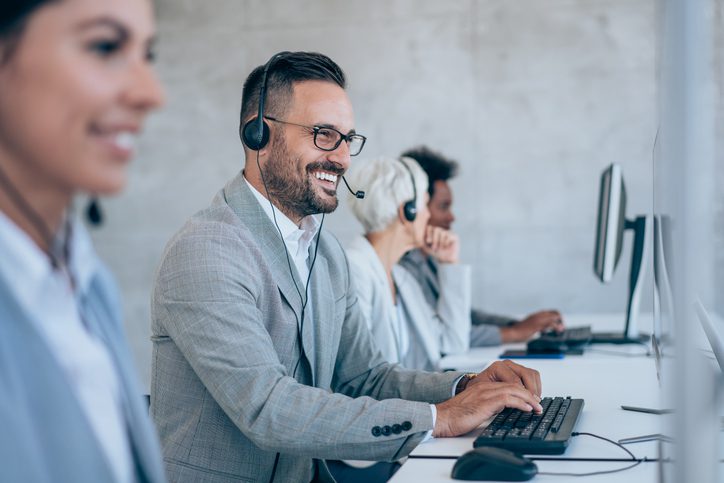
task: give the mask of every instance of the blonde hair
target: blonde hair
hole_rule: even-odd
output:
[[[387,157],[380,157],[367,161],[361,161],[350,170],[349,176],[350,184],[365,191],[365,199],[358,199],[351,195],[347,196],[353,213],[363,226],[365,233],[381,231],[389,226],[398,216],[398,210],[401,205],[413,199],[416,193],[418,211],[425,202],[424,195],[428,189],[428,179],[426,173],[414,159],[406,157],[399,158]],[[409,171],[401,164],[403,163],[408,167]],[[412,178],[416,186],[413,188]]]

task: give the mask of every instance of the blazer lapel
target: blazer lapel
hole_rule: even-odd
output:
[[[301,319],[302,301],[304,286],[291,259],[287,259],[285,247],[277,229],[260,206],[257,200],[246,184],[241,172],[229,182],[223,191],[225,200],[241,221],[255,236],[282,295],[294,312],[299,326]]]
[[[318,318],[317,306],[326,304],[317,304],[312,298],[313,312],[308,309],[302,326],[302,312],[305,283],[301,279],[293,262],[287,258],[286,248],[277,229],[259,204],[256,198],[247,185],[241,172],[223,189],[225,200],[241,221],[254,235],[265,258],[276,283],[283,298],[291,308],[296,318],[297,330],[301,332],[303,350],[309,367],[312,385],[316,385],[316,369],[317,351],[320,346],[315,341],[316,325],[314,319]],[[318,266],[327,263],[318,258],[315,264],[313,279],[317,274]],[[317,288],[310,281],[309,296],[313,298]],[[327,293],[331,293],[331,289],[327,289]]]
[[[113,478],[111,469],[86,416],[68,380],[67,375],[58,362],[44,338],[38,331],[35,324],[17,302],[3,287],[4,281],[0,276],[0,318],[3,322],[0,332],[0,365],[5,365],[6,375],[19,384],[12,387],[4,394],[0,394],[0,398],[8,398],[15,403],[16,417],[27,419],[27,437],[38,433],[43,442],[38,445],[52,448],[53,452],[37,454],[38,464],[46,464],[60,473],[53,477],[63,478],[73,476],[89,479],[91,474],[100,481],[109,481]],[[69,444],[82,449],[84,462],[83,467],[74,467],[77,451],[66,452],[62,447]],[[24,398],[31,399],[23,402]]]

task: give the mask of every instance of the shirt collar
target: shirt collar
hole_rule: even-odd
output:
[[[244,176],[244,181],[251,191],[264,211],[273,223],[276,215],[276,223],[282,234],[285,243],[299,243],[308,246],[318,230],[319,222],[313,215],[309,215],[301,219],[300,227],[298,226],[276,207],[272,212],[272,207],[270,201],[262,194],[252,186]]]
[[[12,294],[25,307],[31,308],[42,300],[44,284],[54,273],[48,257],[31,238],[0,210],[0,253],[4,253],[0,260],[0,273],[7,281]],[[67,268],[76,281],[76,294],[84,294],[88,291],[94,275],[99,268],[99,261],[93,249],[89,234],[77,219],[70,222],[71,228],[69,252],[69,264]]]

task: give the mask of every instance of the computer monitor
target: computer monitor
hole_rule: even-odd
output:
[[[606,283],[611,281],[616,267],[620,259],[622,251],[625,220],[626,196],[626,191],[621,168],[618,164],[612,164],[601,174],[599,197],[598,220],[596,227],[596,240],[594,256],[594,272],[601,282]]]
[[[632,220],[626,220],[626,191],[621,166],[613,162],[603,172],[601,176],[594,256],[594,273],[602,283],[608,283],[613,279],[614,273],[621,257],[626,229],[634,232],[630,271],[628,297],[625,326],[621,332],[605,333],[594,333],[592,342],[607,343],[640,343],[649,338],[637,332],[637,322],[644,270],[646,266],[647,237],[647,216],[638,216]]]

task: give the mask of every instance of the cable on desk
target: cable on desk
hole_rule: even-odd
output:
[[[627,448],[623,445],[617,442],[605,437],[591,433],[587,432],[572,432],[571,435],[573,437],[584,435],[593,437],[610,443],[620,448],[624,451],[630,456],[632,460],[636,460],[635,455]]]
[[[581,477],[592,476],[615,473],[625,471],[633,468],[647,460],[643,459],[637,459],[633,453],[627,448],[619,443],[607,438],[592,433],[584,432],[571,432],[572,437],[583,435],[590,436],[610,443],[624,450],[630,457],[629,461],[633,461],[633,464],[625,467],[612,470],[606,470],[593,472],[581,473],[551,472],[538,472],[539,475],[556,476],[566,476]]]
[[[562,476],[583,477],[592,476],[615,473],[625,471],[633,468],[641,464],[642,462],[641,460],[637,460],[632,464],[625,467],[612,470],[607,470],[584,473],[578,473],[556,472],[538,472],[537,475],[556,476]]]
[[[630,458],[589,458],[567,457],[525,457],[528,459],[534,461],[555,461],[578,462],[629,462],[633,460]],[[428,459],[451,460],[456,460],[461,456],[445,455],[409,455],[407,459]],[[664,462],[670,462],[670,459],[649,458],[645,457],[643,458],[635,459],[635,461],[643,463]],[[719,461],[724,463],[724,460]]]

